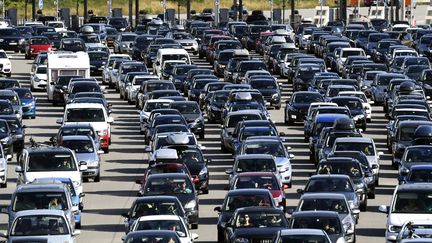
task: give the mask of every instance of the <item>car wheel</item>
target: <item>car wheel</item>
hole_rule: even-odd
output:
[[[221,144],[221,148],[222,152],[227,153],[225,152],[229,152],[228,151],[224,144],[222,142]]]
[[[81,229],[81,222],[76,222],[75,227],[77,229]]]
[[[374,186],[379,186],[379,175],[377,175],[377,178],[374,183],[376,185]]]
[[[7,77],[11,77],[11,73],[7,73],[6,75]]]
[[[107,153],[105,154],[109,153],[109,148],[110,147],[106,148],[103,149],[104,153]]]
[[[94,182],[100,182],[100,173],[95,177],[94,178]]]
[[[375,199],[375,192],[371,192],[369,193],[368,194],[368,199]]]
[[[57,106],[58,105],[57,101],[53,101],[53,106]]]
[[[198,229],[198,224],[191,224],[191,229]]]
[[[224,236],[223,232],[220,231],[222,230],[218,230],[217,238],[217,242],[220,243],[224,243]]]
[[[365,202],[362,202],[359,207],[359,208],[361,212],[365,212],[367,209],[367,200],[366,198]]]
[[[367,128],[366,121],[362,126],[363,131],[366,131]]]
[[[200,139],[204,139],[205,137],[205,131],[203,130],[199,135],[199,137]]]
[[[120,92],[120,99],[124,99],[124,95],[123,97],[122,92]]]
[[[1,188],[7,188],[7,180],[6,182],[0,185]]]
[[[30,89],[33,93],[35,90],[33,84],[33,82],[31,82],[30,85]]]
[[[83,177],[83,182],[89,182],[89,180],[86,176],[84,179]]]

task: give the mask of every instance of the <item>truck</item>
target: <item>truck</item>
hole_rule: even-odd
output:
[[[49,52],[47,59],[47,93],[48,99],[51,103],[53,99],[53,94],[56,84],[58,77],[63,75],[72,76],[80,76],[84,78],[90,78],[90,62],[88,54],[85,52]]]

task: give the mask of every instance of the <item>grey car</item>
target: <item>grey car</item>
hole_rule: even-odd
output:
[[[348,242],[355,242],[356,237],[355,232],[355,225],[357,222],[360,211],[358,209],[352,210],[349,205],[344,195],[335,193],[309,193],[302,196],[299,201],[298,205],[295,211],[297,212],[304,211],[315,211],[319,210],[328,211],[334,211],[338,213],[340,221],[342,222],[344,230],[346,231],[346,238]]]
[[[121,34],[117,36],[117,37],[114,41],[114,52],[123,54],[123,53],[127,54],[132,52],[132,48],[131,43],[132,45],[135,40],[135,38],[138,36],[134,33],[121,33]]]
[[[60,145],[68,148],[75,152],[78,161],[86,161],[88,169],[82,172],[83,179],[85,182],[88,178],[92,178],[96,182],[100,182],[100,158],[99,154],[105,153],[101,150],[98,150],[97,146],[93,140],[90,136],[76,135],[74,136],[64,136],[61,141]]]

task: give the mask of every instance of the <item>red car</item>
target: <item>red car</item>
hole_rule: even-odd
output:
[[[42,51],[51,51],[52,47],[52,46],[48,38],[43,36],[36,36],[30,38],[25,48],[25,57],[26,59],[30,59],[35,57]]]
[[[245,173],[240,173],[233,179],[233,183],[230,190],[241,189],[255,188],[256,189],[268,189],[271,193],[276,205],[283,208],[284,212],[286,209],[286,201],[284,189],[288,188],[287,184],[283,186],[279,178],[279,177],[272,172],[243,172]]]

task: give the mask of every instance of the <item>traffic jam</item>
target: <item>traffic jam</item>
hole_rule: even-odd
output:
[[[120,216],[124,225],[123,242],[188,243],[199,240],[201,196],[213,196],[212,174],[219,165],[212,155],[223,154],[224,198],[213,210],[219,216],[211,229],[218,243],[356,242],[358,220],[369,210],[386,215],[381,238],[387,242],[429,242],[432,234],[432,163],[432,126],[431,115],[432,75],[431,60],[432,28],[428,25],[413,26],[403,21],[390,23],[383,19],[353,22],[331,21],[323,27],[306,20],[295,26],[271,23],[260,10],[254,10],[241,21],[222,22],[215,26],[212,13],[199,13],[182,25],[163,22],[163,16],[142,19],[141,24],[131,28],[125,18],[93,16],[77,31],[67,29],[63,22],[48,18],[18,26],[0,27],[0,73],[5,77],[0,79],[0,187],[14,188],[9,204],[0,210],[7,218],[7,230],[0,235],[6,242],[78,242],[86,219],[81,220],[86,204],[86,184],[104,183],[103,165],[117,139],[111,134],[116,125],[115,106],[106,94],[114,94],[134,109],[137,122],[134,131],[143,149],[144,175],[132,182],[139,188],[129,207]],[[43,120],[38,113],[40,98],[62,111],[55,121],[59,131],[47,141],[38,141],[25,133],[27,119]],[[395,172],[388,204],[371,209],[383,180],[383,158],[389,161],[389,168]],[[18,68],[12,67],[11,52],[20,53],[32,63],[28,86],[13,78]],[[314,169],[300,184],[296,176],[300,174],[296,156],[306,156],[308,165]],[[293,133],[300,133],[301,143],[306,149],[299,153],[292,141]],[[376,128],[377,121],[384,124],[376,132],[385,137],[377,144],[369,130]],[[297,194],[294,204],[287,192]],[[206,147],[206,141],[212,141],[213,148]]]

